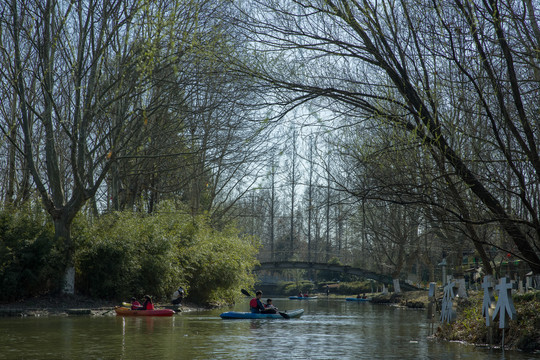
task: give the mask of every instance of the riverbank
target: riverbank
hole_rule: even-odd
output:
[[[419,290],[415,291],[411,291],[403,292],[398,294],[394,293],[382,294],[372,296],[372,303],[377,304],[390,304],[409,308],[420,309],[425,309],[429,303],[428,294],[428,290]]]
[[[31,298],[12,303],[0,304],[0,316],[57,316],[80,315],[111,316],[116,315],[114,307],[122,305],[118,302],[94,299],[78,295],[59,295],[57,296],[43,296]],[[155,304],[156,308],[170,308],[178,312],[186,312],[206,309],[206,308],[187,302],[180,306],[176,306],[166,303],[158,303]]]
[[[454,300],[456,306],[457,316],[456,321],[450,324],[441,324],[438,318],[439,314],[436,314],[436,320],[439,325],[434,335],[437,339],[448,341],[456,341],[482,347],[501,347],[503,331],[498,328],[498,318],[494,322],[494,326],[491,331],[485,324],[485,319],[482,314],[483,292],[479,291],[469,291],[469,298],[458,298]],[[516,319],[509,321],[509,328],[505,330],[505,349],[519,350],[527,352],[540,352],[540,292],[530,292],[525,294],[513,294],[513,300],[516,311]],[[390,293],[383,295],[373,296],[372,303],[388,304],[417,309],[427,308],[429,301],[427,291],[412,291],[399,294]]]
[[[490,335],[489,328],[485,326],[486,321],[482,314],[483,292],[470,292],[468,299],[457,299],[457,319],[453,323],[440,325],[435,334],[436,338],[448,341],[459,341],[485,347],[501,347],[503,330],[499,328],[499,322],[496,318]],[[512,296],[517,318],[509,321],[509,328],[505,330],[505,340],[504,347],[508,349],[519,350],[527,352],[540,352],[540,291],[523,294],[516,294]]]

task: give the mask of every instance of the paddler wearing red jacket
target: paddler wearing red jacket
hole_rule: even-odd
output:
[[[134,310],[140,310],[142,308],[140,304],[136,299],[135,297],[132,297],[131,302],[131,309]]]
[[[145,300],[143,304],[141,309],[139,310],[154,310],[154,305],[153,305],[151,297],[149,295],[145,295]]]
[[[251,299],[250,302],[250,309],[252,313],[259,313],[264,312],[265,308],[260,299],[262,298],[262,291],[258,290],[257,292],[256,290],[256,297]]]

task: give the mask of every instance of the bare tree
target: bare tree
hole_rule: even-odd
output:
[[[472,224],[497,223],[504,231],[512,247],[504,247],[527,262],[536,275],[540,273],[539,243],[540,223],[535,192],[540,175],[540,158],[538,154],[538,132],[534,130],[539,118],[534,106],[538,101],[538,83],[535,79],[539,63],[533,49],[538,49],[537,20],[538,5],[527,2],[520,4],[508,1],[462,2],[458,0],[379,2],[348,0],[326,1],[275,1],[255,2],[257,7],[245,12],[248,37],[257,40],[256,49],[272,59],[249,71],[262,82],[283,90],[279,103],[287,103],[286,110],[309,101],[323,109],[341,115],[340,127],[363,124],[366,130],[373,127],[385,130],[390,136],[394,132],[407,132],[421,161],[427,164],[442,160],[447,176],[463,196],[463,204],[472,210],[463,213],[449,197],[445,197],[446,203],[433,204],[434,196],[422,199],[422,187],[411,188],[408,195],[415,194],[418,201],[438,206],[459,221]],[[473,212],[480,204],[481,212]],[[241,71],[249,70],[238,64]]]

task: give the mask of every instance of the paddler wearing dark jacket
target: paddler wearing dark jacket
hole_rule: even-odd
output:
[[[250,307],[251,313],[259,313],[264,312],[265,308],[263,304],[260,299],[262,298],[262,291],[258,290],[257,292],[256,290],[256,297],[251,299],[250,302]]]

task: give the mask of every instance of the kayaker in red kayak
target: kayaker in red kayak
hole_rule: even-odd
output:
[[[138,310],[154,310],[154,305],[150,296],[149,295],[145,295],[145,300],[142,306],[143,307]]]
[[[131,300],[131,310],[138,310],[142,309],[142,308],[141,304],[137,301],[135,297],[132,297]]]

